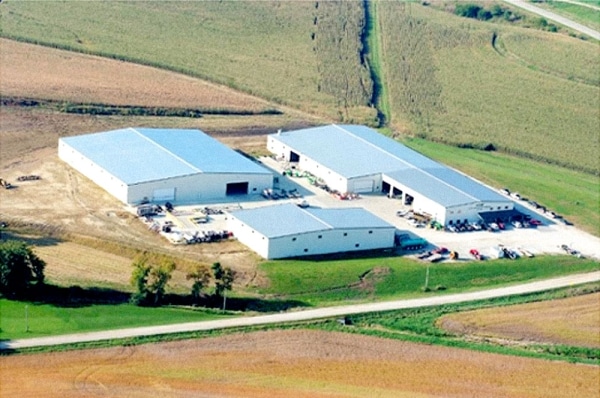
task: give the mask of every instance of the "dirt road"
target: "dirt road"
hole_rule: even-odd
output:
[[[144,336],[159,335],[186,332],[211,330],[227,328],[303,321],[356,314],[432,306],[480,300],[542,291],[596,281],[600,281],[600,271],[592,273],[573,275],[506,287],[474,292],[415,299],[323,308],[310,310],[250,317],[243,317],[231,319],[134,328],[48,337],[6,341],[0,342],[0,350],[45,346],[117,339]]]

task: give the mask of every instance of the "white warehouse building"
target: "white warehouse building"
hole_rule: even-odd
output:
[[[443,225],[450,225],[493,218],[495,214],[501,214],[512,211],[514,207],[513,202],[502,195],[467,176],[457,171],[432,160],[368,127],[356,125],[330,125],[268,135],[267,147],[278,159],[287,161],[299,168],[321,178],[331,189],[344,193],[348,192],[361,193],[383,192],[395,197],[401,197],[404,203],[412,204],[414,210],[428,215]]]
[[[145,202],[154,202],[191,203],[206,200],[223,199],[233,195],[257,194],[273,186],[273,174],[265,168],[200,131],[195,129],[173,129],[128,128],[105,132],[61,138],[58,145],[59,158],[104,189],[123,203],[134,205]]]
[[[238,240],[266,259],[273,259],[323,254],[392,248],[394,244],[395,227],[362,208],[338,208],[334,209],[312,208],[302,208],[290,203],[285,204],[233,211],[228,214],[228,228]]]

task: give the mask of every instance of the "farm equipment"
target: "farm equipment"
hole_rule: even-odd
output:
[[[401,235],[396,235],[395,239],[397,247],[401,250],[410,251],[418,250],[422,249],[428,245],[427,241],[421,238],[412,238],[406,234]]]
[[[142,205],[137,208],[137,216],[142,217],[153,216],[157,214],[158,212],[158,206],[154,205],[146,204],[148,205]]]
[[[561,244],[563,245],[560,245],[560,248],[568,254],[571,255],[578,257],[582,257],[581,253],[578,251],[565,244]]]
[[[518,252],[520,252],[523,256],[531,258],[534,257],[534,254],[530,251],[526,249],[522,248],[517,248]]]
[[[475,249],[472,249],[468,252],[477,260],[483,260],[483,256],[479,253],[479,251]]]
[[[16,179],[19,181],[30,181],[39,180],[42,178],[38,175],[27,175],[23,176],[20,176]]]
[[[443,230],[443,228],[444,228],[442,224],[435,220],[434,220],[429,223],[429,228],[434,229],[440,231],[438,230]]]
[[[501,247],[504,257],[514,260],[518,259],[519,257],[518,253],[515,251],[505,247]]]
[[[1,178],[0,179],[0,186],[6,189],[8,189],[12,188],[12,184],[5,180]]]

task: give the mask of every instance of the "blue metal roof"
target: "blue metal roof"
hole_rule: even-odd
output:
[[[66,143],[98,165],[128,185],[186,175],[201,173],[237,173],[270,174],[270,172],[254,162],[231,149],[199,130],[193,129],[174,129],[128,128],[99,133],[61,138]]]
[[[338,208],[334,209],[312,208],[307,208],[306,211],[330,226],[337,229],[354,229],[361,228],[365,229],[370,228],[394,228],[394,226],[388,223],[371,213],[361,208]]]
[[[270,238],[343,228],[395,228],[364,209],[358,208],[336,209],[319,209],[313,208],[303,209],[293,204],[278,205],[233,211],[231,213],[239,220],[253,229]]]
[[[402,184],[417,192],[435,202],[442,204],[447,207],[477,202],[477,198],[470,196],[450,185],[445,184],[444,181],[437,178],[436,177],[421,170],[412,168],[401,170],[389,173],[385,173],[385,176]]]
[[[328,225],[303,210],[294,204],[285,204],[233,211],[231,213],[239,220],[253,229],[269,238],[319,231],[328,229]]]
[[[432,160],[396,141],[383,135],[368,127],[356,125],[329,125],[325,126],[280,133],[273,136],[297,152],[310,158],[348,179],[375,174],[384,174],[415,191],[446,207],[482,201],[508,201],[502,195],[457,171]]]

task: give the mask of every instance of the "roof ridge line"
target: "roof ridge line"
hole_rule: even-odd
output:
[[[411,168],[423,173],[439,181],[450,188],[467,196],[476,201],[480,201],[477,198],[454,186],[449,184],[443,180],[436,176],[428,172],[421,168],[419,168],[401,158],[378,146],[361,137],[358,136],[354,133],[335,124],[332,125],[337,128],[366,143],[384,153],[400,161],[405,164]],[[407,147],[410,150],[419,153],[412,149]],[[398,144],[403,145],[402,143],[396,142]],[[433,160],[437,164],[441,164]],[[382,172],[381,175],[386,174]]]
[[[200,169],[179,156],[175,154],[171,151],[165,148],[164,146],[160,145],[156,142],[145,135],[138,130],[138,128],[128,127],[144,139],[146,140],[163,151],[169,154],[173,157],[177,159],[191,168],[197,171],[197,172],[204,173],[203,170]],[[189,129],[193,131],[197,131],[199,130]]]
[[[311,213],[306,209],[301,209],[302,211],[322,224],[326,226],[330,229],[334,229],[334,227],[330,224],[326,222],[320,218],[315,215]]]

